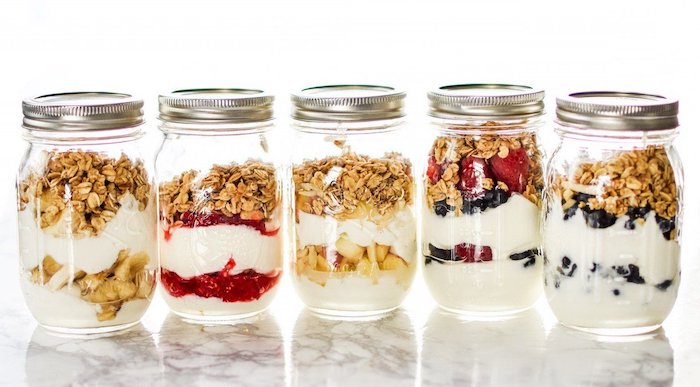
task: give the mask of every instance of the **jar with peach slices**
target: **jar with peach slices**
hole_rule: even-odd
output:
[[[412,167],[403,150],[403,93],[381,86],[345,85],[309,88],[293,96],[296,149],[293,160],[294,227],[295,253],[292,262],[294,283],[298,293],[309,309],[322,314],[347,317],[381,314],[399,306],[409,290],[416,269],[416,227],[414,211],[414,183]]]

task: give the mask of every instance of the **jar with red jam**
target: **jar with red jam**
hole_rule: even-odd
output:
[[[544,183],[541,153],[536,132],[542,121],[544,92],[527,86],[500,84],[464,84],[441,87],[429,93],[431,119],[435,129],[432,144],[427,155],[427,168],[424,176],[423,253],[425,258],[423,271],[426,283],[433,297],[442,308],[456,312],[474,314],[508,314],[530,307],[542,293],[542,263],[540,225],[541,195]]]
[[[281,223],[282,217],[279,164],[268,140],[273,126],[273,97],[260,90],[238,89],[197,89],[176,91],[159,97],[160,125],[164,138],[156,163],[160,222],[159,235],[160,275],[163,297],[173,312],[188,320],[197,321],[223,321],[255,315],[270,306],[281,277],[283,258]]]

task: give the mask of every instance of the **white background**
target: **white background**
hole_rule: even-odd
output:
[[[540,86],[547,90],[547,109],[551,120],[555,96],[571,91],[610,89],[660,93],[680,98],[682,128],[677,143],[686,168],[686,230],[697,230],[700,171],[696,166],[700,152],[700,88],[698,84],[700,28],[691,2],[675,1],[399,1],[361,0],[343,1],[175,1],[118,0],[110,1],[1,0],[0,10],[0,201],[4,214],[0,226],[1,240],[14,240],[14,175],[25,145],[21,139],[21,99],[41,93],[87,90],[106,90],[132,93],[145,98],[151,143],[157,144],[156,103],[157,94],[187,87],[260,87],[277,95],[277,123],[284,129],[287,124],[289,93],[302,87],[330,83],[374,83],[398,86],[409,91],[408,111],[413,130],[424,130],[425,90],[444,84],[472,82],[511,82]],[[683,266],[697,265],[698,237],[685,233]],[[419,278],[409,303],[431,303]],[[541,134],[549,152],[555,141],[548,125]],[[16,271],[16,262],[1,262],[2,271]],[[276,304],[278,312],[286,305]]]

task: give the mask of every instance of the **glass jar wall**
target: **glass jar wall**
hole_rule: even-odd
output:
[[[680,161],[672,143],[677,133],[677,103],[657,96],[639,94],[606,92],[602,93],[578,93],[558,99],[556,130],[562,138],[549,163],[546,193],[546,214],[544,224],[545,282],[547,299],[555,315],[565,325],[604,334],[633,334],[652,330],[659,326],[670,312],[676,299],[680,277],[680,245],[682,209],[682,170]]]
[[[40,324],[51,330],[74,333],[98,333],[122,329],[137,323],[149,305],[154,287],[157,264],[155,233],[156,205],[150,163],[143,155],[137,140],[142,136],[143,102],[128,95],[108,93],[66,93],[33,98],[23,102],[25,137],[29,144],[17,178],[20,261],[20,282],[29,309]]]
[[[230,89],[180,90],[160,97],[160,127],[165,135],[156,163],[160,209],[159,237],[162,295],[173,312],[191,321],[222,321],[249,316],[264,311],[272,301],[282,274],[283,255],[282,236],[281,164],[270,137],[273,129],[273,97],[258,90]]]
[[[399,306],[409,290],[416,268],[416,238],[414,177],[412,165],[407,156],[403,115],[404,94],[391,88],[378,86],[347,85],[317,87],[304,90],[293,96],[293,124],[295,131],[293,161],[294,254],[292,261],[293,281],[300,297],[309,308],[319,313],[348,316],[368,315],[386,312]]]
[[[422,247],[424,258],[424,277],[431,294],[442,308],[459,313],[484,314],[505,314],[528,308],[537,300],[542,290],[542,265],[539,211],[543,186],[542,155],[536,134],[543,111],[543,92],[524,86],[497,84],[466,84],[442,87],[428,94],[431,104],[430,114],[435,130],[424,176],[423,228]]]

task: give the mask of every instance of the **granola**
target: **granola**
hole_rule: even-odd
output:
[[[578,164],[572,176],[555,175],[553,182],[553,189],[562,201],[564,210],[576,205],[580,207],[588,206],[591,210],[602,210],[619,217],[625,215],[633,208],[649,208],[662,218],[673,219],[678,213],[678,190],[672,165],[664,148],[659,146],[650,146],[644,149],[621,152],[610,160]],[[574,199],[575,192],[582,192],[590,195],[585,204]]]
[[[307,161],[293,168],[293,177],[297,202],[297,210],[316,215],[328,214],[338,219],[355,218],[365,216],[372,218],[384,218],[413,203],[413,180],[410,161],[397,153],[387,153],[383,158],[375,158],[346,151],[340,156]]]
[[[169,224],[176,224],[184,213],[191,212],[219,212],[229,217],[237,215],[242,219],[251,220],[269,219],[280,202],[275,170],[273,164],[254,161],[249,161],[242,164],[232,163],[228,165],[214,165],[207,174],[201,177],[197,171],[192,170],[184,172],[171,181],[160,184],[159,189],[159,200],[161,211],[161,215]]]
[[[31,173],[23,180],[18,183],[19,198],[18,203],[18,210],[22,212],[30,202],[34,202],[38,208],[41,229],[45,229],[58,223],[66,209],[70,210],[72,233],[76,235],[99,235],[120,208],[120,201],[127,194],[132,194],[138,202],[140,211],[144,211],[151,197],[151,186],[148,181],[148,175],[141,160],[133,161],[124,154],[118,159],[110,158],[98,152],[74,151],[59,152],[55,151],[48,153],[47,161],[41,173]]]
[[[128,249],[124,249],[119,252],[116,260],[110,268],[98,273],[88,274],[82,270],[72,274],[68,265],[62,265],[58,263],[49,255],[44,257],[41,264],[30,270],[31,280],[34,283],[47,286],[54,291],[59,291],[67,286],[74,286],[80,290],[80,299],[98,305],[96,316],[99,321],[113,320],[124,303],[131,300],[146,299],[150,297],[155,286],[155,276],[146,267],[150,258],[144,253],[130,255]]]
[[[506,158],[512,150],[524,148],[527,155],[529,165],[526,184],[522,195],[536,205],[541,206],[541,194],[544,184],[542,163],[542,155],[537,144],[536,135],[532,133],[525,133],[514,136],[490,133],[479,135],[466,135],[444,136],[439,137],[435,140],[430,152],[430,156],[441,168],[441,173],[434,182],[426,177],[426,197],[428,205],[432,208],[436,202],[444,201],[450,208],[454,208],[456,215],[461,215],[464,197],[458,186],[460,179],[460,163],[462,159],[470,156],[485,160],[495,157]],[[481,178],[480,187],[487,191],[496,188],[507,193],[509,187],[502,181],[498,181],[493,178]],[[494,126],[499,124],[493,122],[488,122],[483,126]]]

